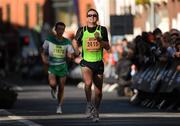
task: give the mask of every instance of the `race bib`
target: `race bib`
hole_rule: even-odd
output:
[[[63,46],[58,45],[54,45],[53,52],[53,57],[60,58],[64,58],[65,56],[65,48],[64,50]]]
[[[88,38],[86,42],[86,49],[89,51],[99,51],[100,49],[100,44],[97,40],[96,38]]]

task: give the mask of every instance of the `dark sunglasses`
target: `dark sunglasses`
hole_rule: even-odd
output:
[[[88,17],[97,17],[97,14],[90,14],[88,15],[86,16]]]

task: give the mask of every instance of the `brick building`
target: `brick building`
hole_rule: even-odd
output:
[[[117,15],[132,14],[134,18],[134,34],[138,33],[144,30],[149,31],[156,27],[160,27],[165,31],[171,28],[176,28],[180,29],[180,0],[85,0],[27,0],[0,0],[0,20],[7,22],[7,21],[13,24],[17,24],[22,26],[26,26],[30,28],[34,28],[38,26],[42,26],[46,22],[51,25],[58,21],[62,21],[65,22],[68,28],[77,27],[77,25],[86,25],[86,11],[90,8],[96,8],[100,14],[100,18],[101,24],[105,25],[110,29],[110,15]],[[143,3],[137,4],[137,1],[147,1],[147,3]]]

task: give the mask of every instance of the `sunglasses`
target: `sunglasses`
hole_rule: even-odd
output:
[[[90,14],[88,15],[86,16],[88,17],[97,17],[97,14]]]

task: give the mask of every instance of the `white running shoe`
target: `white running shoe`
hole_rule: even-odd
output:
[[[86,110],[85,115],[86,113],[86,118],[92,118],[92,113],[91,112],[93,111],[94,107],[91,103],[87,103]]]
[[[61,105],[58,105],[56,112],[58,114],[62,114],[62,110]]]
[[[99,120],[99,112],[95,109],[91,112],[92,114],[92,121],[95,122],[99,122],[100,118]]]

